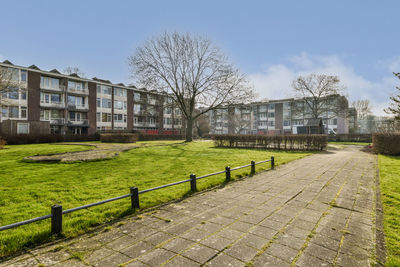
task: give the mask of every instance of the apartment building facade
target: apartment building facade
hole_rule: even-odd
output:
[[[266,101],[223,107],[209,112],[210,128],[210,134],[297,134],[298,127],[307,126],[308,122],[311,117],[309,109],[302,100],[292,98],[285,99]],[[349,119],[345,114],[342,116],[333,114],[332,111],[326,111],[321,117],[326,133],[335,133],[340,134],[349,132]],[[301,106],[305,112],[299,112],[297,106]]]
[[[48,127],[48,133],[61,134],[93,135],[96,131],[115,130],[134,130],[157,134],[161,133],[172,134],[181,133],[183,126],[182,115],[169,96],[155,91],[151,91],[121,84],[114,84],[109,81],[96,78],[90,79],[82,78],[75,74],[67,75],[61,73],[55,69],[48,71],[41,70],[35,65],[28,67],[17,66],[8,61],[3,61],[0,65],[1,71],[7,71],[13,81],[12,86],[0,94],[0,105],[1,109],[0,118],[3,133],[30,134],[38,134],[37,127],[40,123],[41,133],[46,132],[44,128]],[[14,129],[6,129],[11,126]]]

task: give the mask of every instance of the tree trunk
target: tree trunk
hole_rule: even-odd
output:
[[[189,142],[193,141],[192,140],[193,124],[193,120],[191,117],[190,119],[188,118],[186,122],[186,140],[184,141]]]

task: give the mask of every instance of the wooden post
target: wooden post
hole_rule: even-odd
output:
[[[229,182],[231,179],[231,173],[229,165],[228,167],[227,165],[225,169],[226,175],[226,182]]]
[[[271,156],[271,169],[274,169],[275,166],[274,157],[275,156]]]
[[[190,177],[190,182],[191,190],[192,192],[196,192],[197,190],[196,180],[196,176],[195,174],[191,174]]]
[[[51,233],[54,234],[61,234],[62,230],[62,206],[60,205],[53,205],[51,208],[51,216],[52,214],[51,221]]]
[[[250,176],[253,176],[255,173],[255,161],[251,161],[251,169]]]
[[[136,187],[132,187],[130,188],[131,198],[131,205],[132,209],[140,209],[139,199],[139,195],[138,188]]]

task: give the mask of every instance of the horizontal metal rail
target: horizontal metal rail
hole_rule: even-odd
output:
[[[0,227],[0,231],[9,229],[13,228],[27,224],[33,223],[34,222],[39,221],[50,218],[53,216],[50,214],[48,215],[46,215],[42,216],[27,220],[11,224],[3,226]]]
[[[224,171],[222,171],[214,173],[201,176],[200,176],[196,178],[197,180],[200,179],[216,175],[224,173],[226,173],[225,169]]]
[[[227,170],[221,171],[197,177],[192,174],[190,179],[188,179],[168,184],[140,191],[136,191],[136,195],[145,193],[172,186],[188,182],[191,182],[208,177],[225,173],[228,175]],[[62,211],[62,214],[66,214],[80,210],[85,209],[103,204],[121,199],[135,196],[132,193],[112,198],[89,204],[65,210]],[[3,226],[0,226],[0,231],[6,230],[35,222],[51,218],[54,216],[51,214],[46,215],[27,220],[7,225]],[[227,167],[229,169],[229,173],[232,171],[252,166],[252,164],[248,164],[246,165],[240,166],[230,169]],[[272,168],[274,163],[273,156],[272,158],[264,161],[255,162],[254,165],[256,165],[267,162],[271,162]]]
[[[69,209],[67,210],[63,210],[63,212],[61,213],[65,214],[87,208],[103,204],[109,202],[121,199],[126,198],[131,196],[131,194],[128,194],[120,196],[105,200],[93,203],[78,207]]]
[[[183,183],[188,182],[191,180],[189,179],[181,181],[179,181],[177,182],[164,185],[152,188],[140,191],[139,190],[139,194],[141,194],[152,191],[163,188],[171,186],[176,185]]]

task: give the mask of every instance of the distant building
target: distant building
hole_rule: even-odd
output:
[[[183,121],[181,112],[172,102],[171,98],[167,95],[122,84],[113,84],[109,81],[96,78],[90,79],[82,78],[75,74],[68,75],[62,74],[55,69],[48,71],[41,70],[34,65],[27,67],[16,66],[7,60],[0,64],[0,68],[5,69],[13,73],[12,78],[17,85],[0,95],[0,121],[3,134],[41,134],[45,133],[89,135],[93,134],[97,131],[112,130],[136,130],[148,133],[163,133],[169,134],[180,133],[183,126]],[[37,122],[48,122],[41,124]]]
[[[291,99],[285,99],[257,102],[246,104],[227,106],[209,112],[210,130],[210,134],[226,134],[230,133],[245,134],[297,134],[299,129],[312,125],[309,122],[312,118],[310,111],[301,99],[289,98]],[[343,110],[343,112],[339,112],[339,116],[330,111],[324,112],[320,119],[322,122],[325,133],[345,134],[349,133],[349,124],[354,122],[354,116],[349,120],[347,110]],[[347,106],[345,109],[348,109],[347,99],[343,96],[337,95],[332,97],[333,101],[340,100],[344,100]],[[294,112],[296,106],[303,106],[303,112]]]

